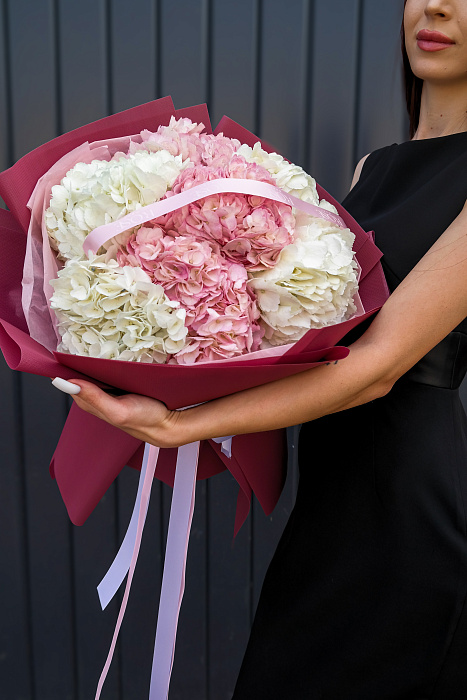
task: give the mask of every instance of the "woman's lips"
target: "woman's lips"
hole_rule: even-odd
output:
[[[441,33],[436,31],[422,30],[417,35],[417,44],[420,49],[426,51],[439,51],[447,48],[455,43],[452,39]]]
[[[451,44],[444,43],[431,41],[427,41],[417,40],[417,44],[420,49],[431,52],[435,51],[439,51],[448,48]]]

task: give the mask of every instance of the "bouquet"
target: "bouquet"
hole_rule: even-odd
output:
[[[49,303],[58,320],[59,351],[102,358],[131,361],[186,364],[227,359],[299,340],[308,330],[342,322],[356,313],[358,264],[353,253],[354,234],[340,224],[335,207],[324,200],[320,204],[314,180],[301,169],[276,154],[269,155],[257,141],[253,148],[232,138],[204,133],[204,125],[172,117],[168,126],[161,126],[156,132],[142,131],[137,141],[131,139],[126,153],[116,152],[109,161],[94,159],[89,163],[78,161],[52,189],[50,204],[44,213],[45,226],[58,260],[64,263],[56,279],[48,280],[54,291]],[[99,254],[85,255],[86,237],[105,222],[120,221],[123,215],[169,197],[184,192],[194,192],[199,184],[224,181],[228,191],[230,178],[238,186],[242,180],[271,184],[316,207],[315,216],[286,204],[246,193],[226,192],[209,195],[111,237],[99,248]],[[325,220],[318,207],[335,213],[335,222]]]
[[[345,357],[349,349],[332,346],[352,328],[377,311],[389,295],[373,239],[299,167],[289,163],[241,127],[225,117],[213,134],[205,106],[176,111],[167,97],[70,132],[33,151],[0,176],[0,192],[11,211],[0,211],[3,261],[8,273],[0,277],[0,343],[8,364],[14,369],[63,378],[84,377],[105,386],[161,398],[170,408],[180,408],[255,386]],[[247,516],[252,489],[267,513],[274,507],[283,483],[283,431],[225,438],[161,452],[134,439],[73,406],[51,465],[72,521],[82,523],[124,465],[142,466],[140,486],[131,523],[121,550],[99,589],[104,608],[128,572],[126,593],[109,656],[97,690],[99,696],[120,626],[137,557],[153,475],[175,485],[165,567],[177,583],[170,585],[164,573],[152,681],[157,697],[167,696],[177,621],[183,590],[184,566],[196,481],[228,467],[240,485],[235,530]],[[180,526],[185,547],[171,546]]]

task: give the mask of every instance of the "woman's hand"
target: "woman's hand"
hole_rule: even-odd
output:
[[[184,443],[181,435],[177,436],[177,427],[179,416],[179,411],[171,411],[160,401],[147,397],[135,394],[128,394],[120,396],[113,396],[102,390],[92,383],[84,380],[73,379],[69,382],[80,387],[80,393],[72,396],[73,399],[80,408],[139,439],[161,447],[174,447]]]

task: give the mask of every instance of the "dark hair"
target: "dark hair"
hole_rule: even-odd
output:
[[[410,120],[410,138],[413,138],[419,123],[421,99],[423,80],[414,75],[411,68],[405,45],[404,19],[402,19],[401,32],[401,41],[403,78],[405,89],[407,108]],[[404,0],[404,9],[406,4],[407,0]]]

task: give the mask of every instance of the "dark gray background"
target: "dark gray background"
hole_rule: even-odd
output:
[[[214,126],[224,113],[262,136],[290,159],[304,166],[338,199],[345,197],[356,162],[366,153],[389,143],[407,140],[407,121],[401,92],[399,44],[403,0],[130,0],[0,0],[0,169],[6,168],[28,151],[59,134],[106,115],[171,93],[177,108],[207,101]],[[95,587],[110,564],[127,526],[139,474],[126,468],[82,528],[71,526],[54,482],[49,478],[48,465],[66,415],[68,400],[45,379],[12,373],[1,359],[0,484],[0,697],[4,700],[91,700],[108,650],[117,613],[117,602],[101,613]],[[250,518],[233,544],[232,533],[237,489],[228,472],[199,484],[170,700],[226,700],[230,699],[267,563],[292,506],[297,477],[293,458],[287,485],[276,511],[267,519],[255,503]],[[141,700],[147,696],[170,491],[156,483],[139,561],[118,650],[102,696],[104,700]],[[292,444],[298,431],[290,430]]]

